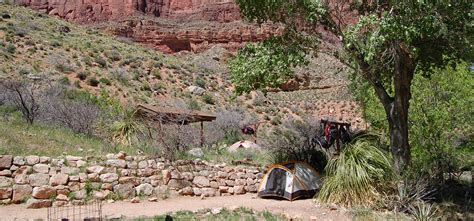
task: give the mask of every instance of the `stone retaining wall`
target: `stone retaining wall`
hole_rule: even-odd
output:
[[[182,160],[171,162],[158,158],[139,156],[127,156],[122,152],[118,154],[108,154],[105,158],[95,157],[82,157],[68,156],[61,158],[55,158],[35,156],[22,156],[0,155],[0,203],[5,204],[26,202],[28,208],[37,208],[53,206],[62,206],[70,204],[81,204],[89,200],[113,200],[132,199],[136,201],[146,198],[153,200],[177,195],[207,197],[226,195],[241,194],[248,192],[256,192],[260,181],[263,176],[262,170],[258,168],[241,166],[233,167],[223,165],[215,165],[199,160]]]

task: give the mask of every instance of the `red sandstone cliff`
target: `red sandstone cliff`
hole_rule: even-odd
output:
[[[88,23],[100,21],[120,20],[138,14],[143,14],[156,17],[177,19],[200,20],[227,22],[239,20],[240,16],[238,6],[231,0],[76,0],[12,0],[16,4],[30,7],[36,10],[40,11],[63,18],[81,23]]]

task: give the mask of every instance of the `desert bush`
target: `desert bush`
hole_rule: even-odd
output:
[[[9,43],[8,43],[6,47],[6,51],[11,54],[14,54],[16,52],[16,48],[13,44]]]
[[[55,67],[58,71],[63,73],[72,71],[74,68],[67,59],[64,54],[55,54],[48,56],[48,63]]]
[[[229,145],[241,140],[242,136],[241,137],[240,124],[244,121],[244,116],[242,112],[237,110],[220,110],[216,115],[216,120],[206,125],[206,142],[209,144],[225,143],[223,144]]]
[[[307,117],[302,120],[290,119],[286,120],[280,127],[276,128],[274,132],[263,140],[264,144],[269,150],[271,161],[274,163],[279,163],[294,160],[307,162],[317,170],[322,172],[326,165],[328,156],[324,150],[318,145],[314,145],[311,139],[320,134],[321,127],[319,121],[314,118]]]
[[[136,117],[136,110],[124,110],[120,117],[111,124],[109,129],[110,129],[111,138],[113,142],[124,145],[132,145],[140,143],[140,135],[146,134],[145,126],[140,119]]]
[[[85,71],[82,71],[78,73],[77,72],[76,77],[83,81],[84,79],[85,81],[90,74],[89,73]]]
[[[99,63],[99,66],[103,68],[107,67],[107,61],[103,58],[100,56],[96,56],[94,60],[98,65]]]
[[[379,148],[379,144],[365,138],[359,138],[348,145],[343,149],[340,155],[330,160],[325,169],[326,175],[323,186],[317,196],[320,201],[327,203],[334,203],[346,206],[351,206],[355,205],[364,206],[372,206],[376,204],[381,197],[384,182],[389,180],[392,176],[392,166],[388,157],[389,155]]]
[[[90,100],[86,99],[75,92],[67,91],[61,87],[50,87],[48,90],[42,100],[42,107],[41,112],[42,120],[48,122],[67,127],[76,132],[92,135],[94,131],[94,127],[98,120],[100,115],[100,110],[98,106]]]
[[[93,77],[88,80],[88,84],[93,87],[97,87],[98,86],[100,82],[94,77]]]
[[[33,83],[25,82],[10,80],[2,80],[0,83],[0,91],[3,95],[4,103],[8,104],[14,107],[21,112],[23,117],[29,124],[33,124],[37,118],[39,114],[40,105],[38,101],[40,99],[40,95],[38,93],[38,85]]]
[[[204,94],[202,97],[203,101],[207,104],[214,105],[215,103],[215,101],[213,97],[211,96],[213,95],[208,94]]]
[[[111,85],[111,81],[107,78],[103,77],[99,79],[99,82],[106,85]]]
[[[126,70],[122,68],[118,68],[110,71],[111,76],[115,79],[123,84],[127,84],[128,82],[128,74]]]

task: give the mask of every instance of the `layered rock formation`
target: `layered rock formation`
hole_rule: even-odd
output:
[[[238,6],[231,0],[83,0],[79,1],[57,0],[13,0],[14,3],[25,6],[28,6],[36,10],[70,20],[82,23],[88,23],[100,21],[107,21],[120,19],[139,14],[149,15],[155,17],[179,19],[216,21],[225,22],[238,20],[240,17]]]

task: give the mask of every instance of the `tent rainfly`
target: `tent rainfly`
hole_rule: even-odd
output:
[[[270,197],[283,198],[292,201],[298,198],[308,198],[313,197],[316,192],[320,187],[322,182],[319,173],[314,170],[311,166],[304,162],[293,161],[280,164],[272,165],[264,177],[258,191],[258,197]]]

